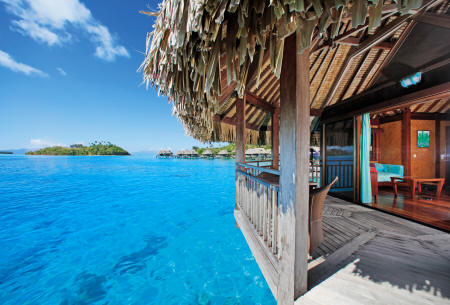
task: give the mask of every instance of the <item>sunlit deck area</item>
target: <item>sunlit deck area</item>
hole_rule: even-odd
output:
[[[325,240],[318,249],[314,252],[308,266],[309,291],[297,300],[295,304],[391,304],[395,300],[394,304],[450,304],[450,235],[438,230],[404,219],[328,196],[326,201],[323,215]]]

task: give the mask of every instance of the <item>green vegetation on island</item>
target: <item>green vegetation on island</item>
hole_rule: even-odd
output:
[[[215,156],[222,150],[227,150],[230,155],[234,155],[235,154],[236,146],[234,143],[227,144],[229,145],[218,147],[206,147],[200,148],[196,146],[193,146],[192,149],[195,150],[200,156],[206,150],[211,150],[214,156]],[[271,149],[271,145],[263,145],[247,144],[245,147],[246,150],[252,148],[258,148]]]
[[[81,144],[74,144],[69,147],[58,146],[43,148],[36,151],[30,151],[25,154],[29,155],[70,155],[76,156],[99,155],[129,155],[131,154],[124,149],[109,142],[98,142],[96,141],[88,146],[85,146]]]

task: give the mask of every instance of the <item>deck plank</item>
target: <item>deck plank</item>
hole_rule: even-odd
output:
[[[324,224],[325,241],[312,255],[310,275],[316,281],[310,283],[311,290],[295,301],[295,305],[341,304],[450,304],[450,234],[445,233],[404,219],[366,208],[336,198],[328,197],[325,204],[323,220]]]

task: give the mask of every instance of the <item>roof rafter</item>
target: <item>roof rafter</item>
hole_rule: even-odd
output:
[[[264,110],[264,111],[269,112],[273,112],[274,107],[268,102],[261,98],[249,92],[245,92],[247,104],[248,103],[254,105],[254,106]]]
[[[391,23],[385,27],[381,28],[376,34],[370,37],[366,40],[358,47],[354,49],[351,53],[346,59],[337,76],[326,98],[324,104],[320,107],[325,108],[330,103],[334,96],[343,78],[351,65],[354,58],[367,51],[375,45],[381,41],[394,34],[397,30],[401,28],[406,21],[411,17],[409,16],[401,16]]]

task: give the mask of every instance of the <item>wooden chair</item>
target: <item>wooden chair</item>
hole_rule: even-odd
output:
[[[337,176],[331,183],[327,185],[317,189],[310,191],[309,202],[309,253],[316,249],[323,241],[324,237],[322,225],[322,218],[323,212],[324,202],[329,191],[332,186],[339,180]]]

